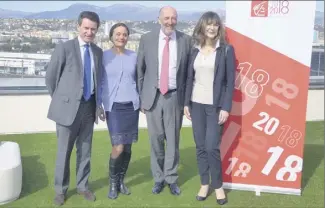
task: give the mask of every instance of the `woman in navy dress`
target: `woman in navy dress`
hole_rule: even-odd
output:
[[[137,142],[138,138],[139,103],[139,97],[136,86],[136,52],[126,49],[125,48],[129,35],[129,29],[124,23],[117,23],[110,29],[109,37],[113,44],[112,48],[104,52],[103,59],[104,74],[101,85],[101,97],[105,112],[106,112],[106,119],[112,146],[112,151],[110,155],[109,166],[109,190],[108,197],[112,199],[117,198],[119,192],[123,194],[129,195],[130,191],[125,185],[123,181],[126,174],[131,157],[131,149],[132,143]]]

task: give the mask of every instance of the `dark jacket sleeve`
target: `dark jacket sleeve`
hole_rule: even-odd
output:
[[[235,55],[233,46],[229,45],[225,46],[228,47],[226,57],[226,91],[224,99],[223,98],[222,110],[229,112],[231,111],[232,105],[233,94],[234,90],[235,78]]]
[[[143,35],[140,40],[137,57],[136,68],[136,74],[137,78],[136,81],[138,92],[141,96],[143,84],[145,72],[146,70],[144,47],[144,35]]]
[[[197,53],[196,49],[194,48],[192,48],[189,56],[188,63],[187,75],[185,93],[185,97],[184,106],[190,106],[190,102],[192,94],[193,86],[193,82],[195,74],[193,66],[193,63],[196,57]]]
[[[103,59],[104,59],[103,55],[103,50],[100,48],[98,48],[100,55],[98,61],[99,61],[98,65],[100,74],[99,78],[97,82],[98,95],[96,105],[97,103],[97,107],[101,107],[102,105],[102,96],[103,84],[105,77],[105,71],[103,63]]]
[[[65,59],[65,54],[64,45],[62,44],[57,44],[54,51],[51,56],[51,58],[46,70],[45,83],[51,97],[53,97],[52,96],[56,89],[56,87],[60,78],[63,67],[64,69]]]

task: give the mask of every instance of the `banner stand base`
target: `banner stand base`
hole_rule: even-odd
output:
[[[259,186],[256,186],[255,189],[255,195],[257,196],[261,196],[261,191]]]
[[[256,195],[259,196],[261,195],[261,192],[270,193],[282,194],[295,195],[301,196],[301,189],[283,188],[279,187],[265,186],[261,186],[244,184],[234,183],[223,183],[223,188],[225,189],[240,190],[247,191],[251,191],[255,192]]]

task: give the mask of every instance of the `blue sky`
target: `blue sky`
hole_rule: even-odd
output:
[[[205,10],[213,8],[225,8],[225,1],[185,1],[187,2],[181,1],[0,1],[0,8],[5,9],[24,11],[29,12],[33,12],[50,11],[63,9],[75,3],[88,3],[93,5],[102,6],[107,6],[118,3],[129,4],[127,3],[134,4],[139,4],[150,7],[159,7],[169,5],[174,7],[178,10],[188,11],[193,10]],[[324,1],[317,1],[317,8],[316,10],[320,11],[324,11]]]

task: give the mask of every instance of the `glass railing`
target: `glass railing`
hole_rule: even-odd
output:
[[[45,85],[46,62],[47,64],[48,60],[35,60],[35,65],[33,70],[29,70],[23,65],[23,59],[18,59],[14,61],[16,63],[15,66],[9,67],[9,60],[6,65],[0,66],[0,95],[19,94],[43,94],[48,92]],[[311,67],[309,81],[309,89],[324,89],[324,48],[313,48],[311,60]],[[33,74],[30,74],[30,71],[34,71]],[[17,65],[20,60],[22,63]],[[24,69],[22,74],[21,68]]]

